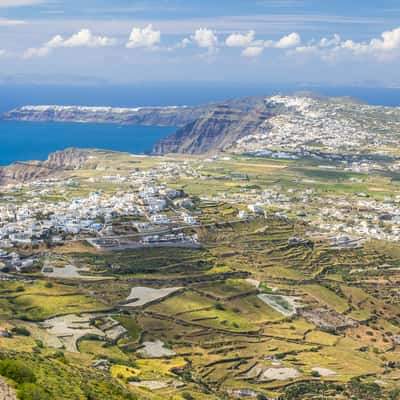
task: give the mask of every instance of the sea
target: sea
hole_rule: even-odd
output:
[[[354,87],[342,87],[289,84],[262,84],[212,83],[203,82],[201,83],[161,83],[126,85],[91,85],[85,86],[63,85],[37,85],[6,84],[0,85],[0,113],[25,105],[41,105],[45,104],[130,107],[181,105],[192,105],[216,102],[239,97],[280,94],[299,92],[311,92],[327,96],[351,96],[372,105],[400,106],[400,88]],[[154,143],[176,131],[174,127],[155,127],[129,126],[89,123],[73,123],[0,121],[0,165],[6,165],[16,161],[45,160],[49,153],[71,147],[107,149],[142,154],[150,152]]]

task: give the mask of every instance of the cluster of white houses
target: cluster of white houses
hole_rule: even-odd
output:
[[[189,198],[185,197],[182,191],[169,188],[164,185],[143,184],[134,189],[117,192],[111,195],[98,191],[83,197],[60,201],[49,201],[36,196],[25,200],[22,206],[17,198],[13,199],[8,198],[7,202],[1,204],[0,211],[0,248],[9,248],[16,244],[26,244],[45,239],[58,240],[62,237],[81,234],[102,235],[116,217],[138,217],[150,224],[160,225],[173,223],[166,211],[170,208],[175,223],[179,222],[183,224],[196,225],[197,219],[187,210],[194,205]]]
[[[309,97],[293,96],[273,96],[266,101],[274,109],[281,107],[283,112],[269,119],[258,130],[255,134],[243,137],[236,144],[236,151],[250,152],[274,149],[296,151],[300,149],[305,150],[312,150],[316,148],[321,148],[328,152],[335,153],[346,151],[358,151],[362,148],[375,148],[396,146],[398,140],[394,132],[400,132],[399,110],[393,109],[341,102],[323,101]],[[386,118],[376,119],[377,114]],[[394,118],[393,113],[397,113]]]
[[[246,190],[236,193],[222,193],[209,199],[218,202],[247,205],[246,209],[239,211],[238,218],[245,219],[254,214],[267,216],[267,212],[284,218],[288,215],[312,223],[313,228],[320,231],[338,235],[349,235],[353,237],[393,241],[400,241],[400,196],[387,197],[380,201],[369,198],[368,194],[358,193],[339,198],[333,194],[329,195],[324,193],[323,198],[317,191],[310,188],[298,191],[292,188],[284,189],[279,186],[275,186],[270,189],[259,191],[255,189]]]

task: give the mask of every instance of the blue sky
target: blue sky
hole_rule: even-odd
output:
[[[15,0],[0,0],[0,78],[17,76],[34,77],[89,77],[120,83],[151,81],[309,82],[337,84],[376,84],[390,86],[400,86],[400,5],[398,0],[190,0]]]

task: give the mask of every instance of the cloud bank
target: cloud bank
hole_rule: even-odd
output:
[[[369,59],[374,62],[387,62],[400,57],[400,27],[384,32],[378,37],[372,38],[368,41],[356,41],[349,39],[343,39],[339,34],[334,34],[330,37],[314,38],[305,42],[299,32],[292,32],[274,39],[265,38],[258,38],[255,30],[240,32],[234,32],[223,35],[207,27],[201,27],[194,30],[193,34],[189,37],[174,39],[174,43],[162,44],[162,33],[150,24],[144,27],[133,27],[125,44],[125,48],[159,51],[167,54],[180,51],[189,58],[196,49],[207,49],[205,56],[213,56],[225,49],[233,54],[246,58],[257,58],[264,59],[264,55],[268,54],[270,59],[279,54],[284,57],[292,58],[296,57],[304,61],[315,58],[331,64],[345,61]],[[39,47],[28,48],[23,55],[25,59],[48,56],[55,48],[76,48],[80,47],[95,48],[103,48],[113,46],[118,46],[122,48],[124,41],[104,35],[98,35],[87,29],[82,29],[68,37],[56,35]],[[0,25],[24,24],[22,20],[12,22],[0,19]],[[191,47],[192,51],[188,51]]]

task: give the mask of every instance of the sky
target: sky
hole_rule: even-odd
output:
[[[193,81],[200,82],[298,82],[337,85],[357,85],[400,86],[400,0],[171,0],[0,0],[0,80],[56,82],[73,80],[118,83]]]

